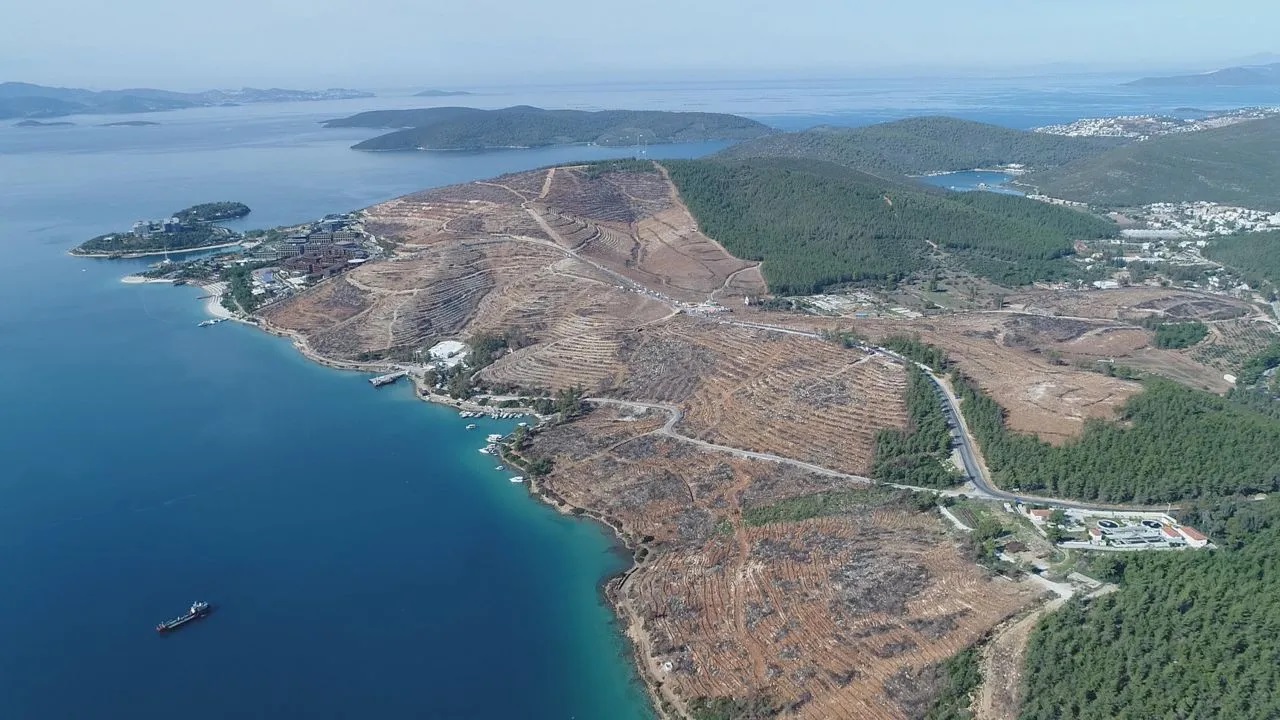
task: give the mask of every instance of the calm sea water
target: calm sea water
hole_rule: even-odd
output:
[[[959,192],[975,191],[980,190],[1008,194],[1022,195],[1024,193],[1013,187],[1006,184],[1015,178],[1010,174],[992,171],[971,170],[919,177],[918,181],[931,185]]]
[[[484,434],[510,427],[493,421],[469,433],[454,413],[415,401],[406,387],[374,392],[360,375],[329,370],[303,361],[287,343],[233,323],[197,330],[203,312],[196,289],[123,285],[118,280],[145,262],[74,259],[64,252],[82,239],[204,200],[233,199],[254,207],[246,226],[270,226],[360,207],[413,190],[561,162],[631,154],[629,150],[582,148],[467,154],[363,154],[347,149],[370,132],[319,129],[317,121],[366,109],[427,105],[423,98],[390,97],[356,101],[202,109],[154,115],[161,127],[92,127],[107,118],[78,117],[74,128],[0,128],[0,536],[0,718],[562,718],[632,720],[651,717],[614,620],[599,596],[600,581],[626,565],[600,527],[560,516],[530,499],[477,451]],[[932,111],[1000,119],[1013,126],[1195,103],[1256,104],[1261,99],[1137,98],[1106,85],[1044,88],[1026,79],[976,88],[951,82],[689,84],[488,91],[468,104],[728,110],[756,116],[790,128],[829,122],[853,124]],[[164,639],[151,629],[198,598],[217,604],[215,616]],[[718,146],[649,147],[652,156],[698,156]]]

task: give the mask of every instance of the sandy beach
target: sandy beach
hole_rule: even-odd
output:
[[[222,282],[203,285],[200,287],[210,295],[205,304],[206,312],[211,316],[216,318],[235,319],[235,315],[221,304],[221,299],[227,288],[227,284]]]

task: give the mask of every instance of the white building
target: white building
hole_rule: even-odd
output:
[[[464,360],[469,350],[467,344],[454,340],[446,340],[438,343],[429,349],[429,354],[433,362],[451,368],[456,366]]]

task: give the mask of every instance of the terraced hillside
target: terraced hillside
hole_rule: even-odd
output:
[[[654,410],[602,407],[581,421],[549,431],[539,440],[538,451],[555,458],[558,470],[539,488],[553,503],[590,508],[634,538],[643,538],[640,566],[610,588],[611,597],[628,622],[638,658],[663,701],[680,710],[707,699],[756,700],[799,718],[855,718],[894,719],[920,717],[937,689],[936,666],[1031,601],[1036,592],[977,570],[931,514],[921,514],[887,492],[853,487],[836,479],[770,463],[705,452],[658,433],[663,417]],[[761,522],[778,503],[834,491],[849,504],[838,514],[789,522]]]
[[[365,228],[397,247],[394,259],[365,266],[263,312],[268,323],[304,335],[314,351],[345,360],[400,356],[446,338],[519,328],[535,342],[486,371],[494,381],[552,389],[582,382],[591,387],[609,385],[619,366],[617,332],[670,315],[669,302],[729,301],[766,291],[755,265],[735,259],[699,232],[663,174],[657,171],[616,173],[557,167],[411,195],[368,209]]]
[[[263,321],[323,358],[339,362],[406,361],[439,340],[518,332],[522,341],[478,372],[481,383],[505,390],[586,387],[593,410],[580,420],[539,433],[527,453],[551,460],[553,469],[536,487],[552,503],[611,521],[644,560],[610,589],[636,645],[644,676],[670,717],[687,716],[700,700],[759,698],[804,718],[906,718],[918,716],[937,691],[938,665],[1033,600],[1027,587],[991,577],[972,562],[962,541],[947,534],[937,514],[922,514],[905,498],[867,486],[879,431],[906,428],[906,370],[899,361],[804,334],[754,327],[747,321],[763,311],[742,302],[768,293],[756,264],[737,260],[700,231],[660,167],[558,167],[410,195],[366,210],[363,227],[395,250],[391,258],[366,264],[263,311]],[[841,510],[779,523],[769,521],[778,502],[837,492]]]

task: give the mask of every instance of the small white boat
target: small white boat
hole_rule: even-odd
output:
[[[486,437],[489,443],[495,443],[503,439],[504,436],[500,434],[491,434]]]
[[[474,424],[468,424],[465,429],[470,430],[476,429],[477,425],[473,423]]]
[[[515,483],[523,483],[525,478],[522,476],[516,476],[511,478],[510,477],[510,482]]]
[[[488,447],[484,447],[486,448],[480,448],[478,451],[483,454],[489,455],[493,454],[493,451]]]
[[[505,465],[499,465],[495,467],[495,470],[500,471],[506,470]]]

